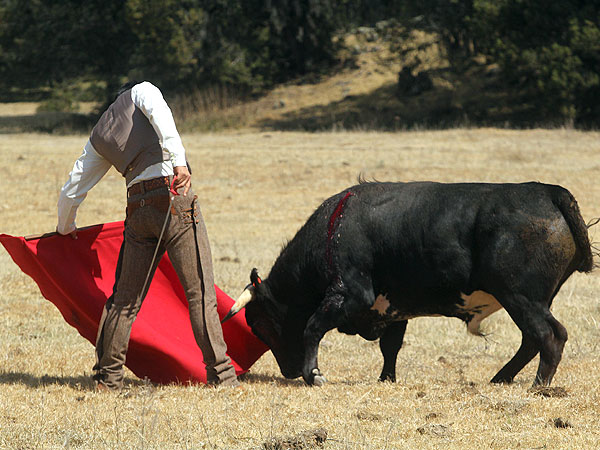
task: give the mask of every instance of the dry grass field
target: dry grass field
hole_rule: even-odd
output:
[[[120,394],[95,394],[89,381],[94,348],[65,323],[56,308],[42,297],[35,283],[19,270],[3,248],[0,252],[0,449],[217,449],[310,448],[299,441],[285,448],[282,438],[321,428],[327,431],[324,449],[600,449],[600,270],[588,275],[576,274],[565,285],[554,302],[553,313],[567,328],[570,336],[553,385],[563,389],[548,397],[529,392],[537,366],[537,357],[509,386],[490,385],[488,381],[512,356],[520,343],[520,333],[503,310],[483,322],[486,339],[468,335],[463,323],[456,319],[426,318],[411,320],[398,360],[396,384],[376,382],[382,362],[377,343],[330,331],[320,346],[320,366],[330,382],[322,388],[309,388],[300,380],[284,380],[269,352],[250,369],[241,389],[208,388],[203,386],[152,386],[128,373],[126,390]],[[507,182],[536,180],[565,186],[577,197],[585,220],[600,216],[600,134],[563,130],[512,131],[493,129],[461,129],[446,131],[418,131],[398,133],[341,132],[316,134],[263,132],[182,135],[194,173],[194,187],[199,196],[212,244],[217,284],[234,297],[247,282],[250,269],[256,265],[265,277],[281,248],[323,199],[354,183],[361,172],[368,179],[407,181],[414,180]],[[0,137],[0,191],[0,232],[23,236],[55,229],[57,194],[88,136],[6,135]],[[125,184],[113,170],[91,192],[79,211],[78,226],[123,219]],[[600,226],[591,229],[591,237],[600,240]]]

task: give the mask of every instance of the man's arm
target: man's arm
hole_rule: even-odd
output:
[[[191,176],[187,168],[187,163],[185,154],[185,150],[175,124],[172,113],[161,92],[157,87],[148,82],[144,82],[138,84],[132,88],[131,93],[134,104],[145,114],[158,136],[162,147],[170,153],[176,179],[174,189],[184,188],[183,196],[186,196],[191,184]]]
[[[61,190],[58,202],[58,219],[57,232],[63,235],[69,234],[76,239],[76,227],[75,220],[78,207],[85,198],[88,192],[106,173],[110,169],[111,165],[108,161],[97,153],[89,141],[83,149],[82,154],[75,163],[67,181]]]

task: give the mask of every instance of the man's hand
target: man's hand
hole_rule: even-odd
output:
[[[174,189],[176,192],[177,190],[184,187],[183,196],[186,196],[190,188],[191,184],[191,176],[188,170],[187,166],[177,166],[173,168],[176,179],[174,185]]]
[[[75,229],[71,232],[67,234],[63,234],[58,231],[58,227],[56,230],[58,234],[62,235],[63,236],[69,236],[73,239],[75,240],[78,239],[77,233],[77,229]]]

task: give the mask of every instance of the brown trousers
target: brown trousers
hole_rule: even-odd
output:
[[[207,383],[231,385],[237,384],[235,371],[228,356],[217,311],[217,304],[213,278],[212,259],[208,238],[197,200],[190,189],[186,197],[176,196],[169,208],[169,191],[165,187],[133,196],[128,199],[128,212],[125,225],[124,240],[119,256],[113,295],[107,300],[99,326],[96,345],[96,363],[93,368],[95,380],[112,389],[122,388],[125,361],[132,324],[139,311],[159,261],[166,250],[184,289],[188,303],[192,328],[196,341],[202,352],[207,372]],[[154,265],[149,268],[167,213],[169,209],[169,217]],[[151,274],[145,289],[141,292],[149,269]]]

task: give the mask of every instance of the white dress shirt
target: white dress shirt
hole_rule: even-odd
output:
[[[163,176],[173,175],[173,166],[186,166],[185,150],[178,132],[170,109],[158,88],[148,82],[143,82],[134,86],[130,91],[133,103],[145,114],[158,136],[161,147],[170,153],[171,160],[161,162],[148,167],[129,183],[128,187],[140,181]],[[58,222],[57,231],[61,234],[68,234],[76,229],[75,219],[78,207],[85,198],[90,189],[95,186],[111,167],[111,163],[98,153],[88,139],[81,155],[75,163],[67,181],[61,190],[58,202]]]

